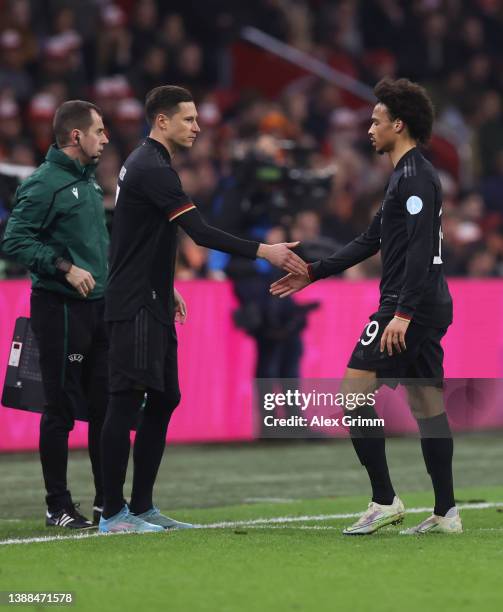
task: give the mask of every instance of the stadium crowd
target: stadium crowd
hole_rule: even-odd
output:
[[[409,3],[396,0],[257,0],[252,3],[223,0],[161,2],[154,0],[0,0],[0,163],[34,167],[42,161],[52,140],[52,115],[62,101],[75,98],[91,100],[102,109],[110,138],[97,171],[112,223],[116,183],[122,161],[147,132],[142,110],[145,93],[157,85],[171,83],[187,87],[196,95],[202,131],[192,152],[175,160],[186,191],[213,222],[248,237],[252,225],[255,238],[276,240],[283,237],[334,246],[348,241],[365,228],[380,201],[389,172],[387,159],[375,156],[367,138],[371,106],[328,82],[304,73],[272,97],[257,88],[236,85],[241,28],[250,25],[304,51],[349,76],[371,85],[384,76],[405,76],[426,85],[436,103],[437,121],[429,154],[441,173],[444,192],[443,221],[443,257],[448,275],[482,277],[503,276],[503,4],[498,0],[417,0]],[[178,278],[225,277],[225,264],[182,235],[178,268]],[[19,178],[0,171],[0,230],[8,217]],[[359,278],[379,275],[379,262],[374,258],[346,272],[347,277]],[[12,263],[0,260],[0,278],[11,278],[26,273]],[[259,74],[268,71],[267,61],[253,67]],[[250,206],[256,213],[248,223]]]

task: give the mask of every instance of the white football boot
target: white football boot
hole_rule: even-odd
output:
[[[343,534],[348,535],[368,535],[387,525],[395,525],[400,524],[403,520],[405,512],[404,503],[395,495],[392,505],[384,505],[374,502],[370,502],[368,506],[368,510],[352,525],[343,530]]]
[[[463,532],[462,523],[457,507],[453,506],[444,517],[433,514],[416,526],[400,531],[400,534],[405,535],[420,535],[428,533],[437,533],[458,534]]]

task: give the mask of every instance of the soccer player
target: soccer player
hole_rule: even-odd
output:
[[[161,86],[150,91],[146,98],[146,116],[151,128],[149,137],[128,157],[120,171],[111,243],[110,273],[106,293],[106,320],[110,322],[110,399],[102,437],[104,472],[104,508],[100,526],[102,532],[127,531],[139,532],[192,527],[161,514],[153,503],[153,488],[163,453],[169,420],[180,399],[177,366],[177,342],[174,320],[185,322],[187,306],[173,285],[176,254],[176,236],[179,225],[199,245],[254,259],[258,256],[290,272],[304,274],[307,268],[304,262],[289,249],[298,243],[263,244],[240,239],[206,224],[196,206],[184,192],[178,175],[170,163],[177,151],[190,149],[200,131],[195,104],[189,90],[174,86]],[[146,402],[138,423],[134,448],[134,467],[132,493],[129,506],[125,503],[123,492],[130,447],[130,429],[145,398]]]
[[[406,79],[392,80],[384,79],[376,85],[374,92],[378,102],[373,110],[369,137],[378,154],[387,154],[394,168],[381,205],[367,231],[330,257],[308,266],[308,275],[290,274],[271,285],[271,293],[281,297],[288,296],[315,281],[343,271],[380,251],[383,269],[380,287],[380,302],[378,311],[372,315],[353,351],[343,381],[345,390],[371,390],[377,388],[379,378],[405,379],[410,407],[418,423],[424,460],[433,485],[435,501],[433,514],[418,525],[401,533],[411,534],[431,532],[457,533],[462,531],[462,524],[454,501],[452,468],[453,442],[442,399],[443,359],[441,340],[452,321],[452,301],[443,273],[441,246],[442,242],[441,222],[442,204],[441,186],[436,171],[418,147],[427,143],[431,133],[434,114],[432,104],[424,88]],[[388,524],[397,524],[403,520],[405,506],[396,495],[389,474],[385,451],[384,429],[377,427],[350,428],[352,441],[359,459],[368,472],[372,488],[372,500],[368,509],[355,524],[343,530],[346,535],[370,534]],[[369,418],[377,417],[372,406],[364,406],[357,414]]]
[[[40,423],[39,450],[47,496],[46,526],[73,529],[88,529],[98,524],[103,501],[100,440],[108,399],[107,365],[108,351],[107,331],[104,321],[104,294],[107,272],[107,255],[109,240],[103,205],[103,192],[95,180],[94,173],[104,147],[108,142],[100,109],[88,101],[72,100],[62,104],[56,111],[53,124],[56,143],[50,147],[44,163],[22,183],[16,194],[16,204],[8,222],[2,246],[4,252],[30,269],[32,282],[31,305],[31,325],[39,347],[40,365],[46,401]],[[86,401],[89,417],[89,449],[96,492],[93,511],[94,524],[81,514],[74,503],[67,483],[68,437],[74,425],[76,402]]]

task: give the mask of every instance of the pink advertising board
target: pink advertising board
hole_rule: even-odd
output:
[[[178,326],[180,379],[183,400],[172,418],[168,437],[171,442],[224,441],[250,440],[254,438],[254,420],[252,408],[252,385],[255,355],[253,342],[233,325],[231,314],[236,305],[230,283],[200,280],[176,283],[188,304],[188,320],[185,326]],[[304,333],[304,354],[302,362],[302,376],[308,378],[336,378],[342,376],[350,353],[369,316],[377,307],[378,286],[375,280],[357,281],[328,280],[309,286],[298,298],[300,302],[319,301],[322,307],[310,315],[309,324]],[[455,320],[444,340],[446,377],[455,378],[503,378],[503,280],[450,280],[455,306]],[[29,316],[29,301],[30,285],[28,281],[2,281],[0,285],[0,380],[3,385],[15,319],[19,316]],[[37,449],[39,415],[12,409],[0,407],[0,451]],[[385,409],[397,412],[394,422],[397,431],[414,431],[414,425],[398,394]],[[86,425],[78,422],[71,436],[71,447],[86,446]],[[485,414],[482,426],[503,426],[499,414]]]

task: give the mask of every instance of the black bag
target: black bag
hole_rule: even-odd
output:
[[[40,413],[44,412],[45,397],[39,363],[39,353],[37,343],[30,324],[30,319],[25,317],[19,317],[16,321],[7,367],[2,397],[2,404],[7,407]],[[75,419],[83,421],[88,421],[87,407],[84,402],[80,402],[76,409]]]

